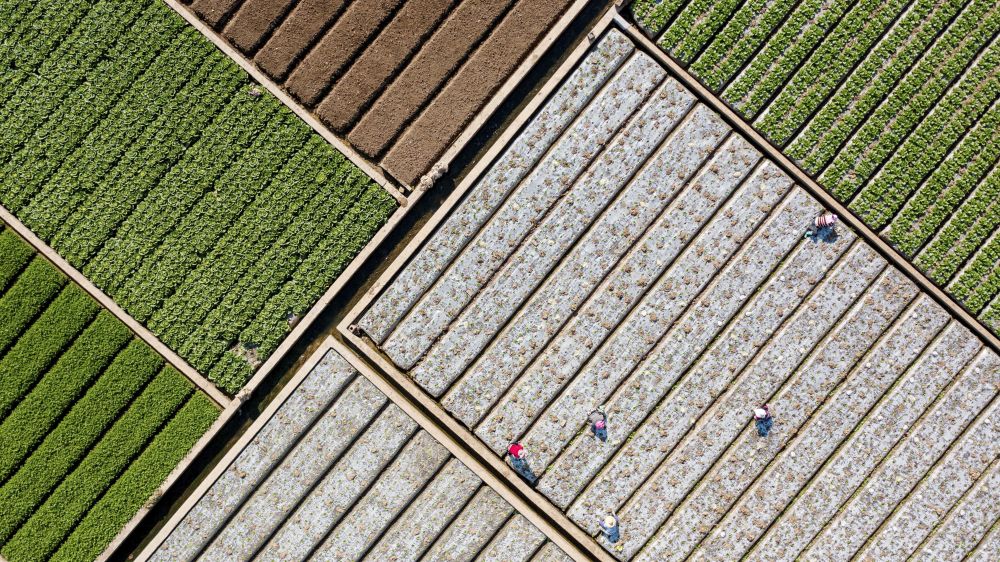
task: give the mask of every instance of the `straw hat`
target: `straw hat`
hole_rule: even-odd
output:
[[[605,526],[610,527],[614,527],[617,523],[617,522],[614,516],[610,515],[609,515],[604,518],[604,522]]]

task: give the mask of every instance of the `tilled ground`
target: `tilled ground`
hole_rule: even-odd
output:
[[[183,0],[195,14],[216,30],[341,137],[404,184],[413,185],[430,168],[545,35],[570,4],[569,0],[278,0]]]
[[[617,30],[612,30],[592,49],[362,316],[358,324],[386,355],[501,456],[512,439],[525,444],[544,495],[622,560],[850,559],[895,560],[988,554],[995,544],[1000,446],[1000,359],[849,229],[819,240],[803,236],[822,206]],[[777,418],[770,436],[759,437],[752,423],[752,408],[768,402]],[[613,546],[599,536],[598,519],[613,511],[621,518],[622,540]],[[585,425],[588,414],[598,406],[609,415],[609,439],[598,442]]]
[[[150,558],[155,561],[207,560],[367,560],[488,561],[567,560],[566,555],[418,424],[334,351],[329,351],[268,420],[263,419],[250,430],[254,435]]]

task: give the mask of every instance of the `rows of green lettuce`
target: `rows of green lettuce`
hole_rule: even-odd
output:
[[[637,21],[657,38],[657,42],[831,192],[971,311],[996,330],[1000,328],[1000,216],[998,189],[1000,65],[1000,5],[989,0],[746,0],[638,0],[631,5]]]
[[[58,559],[95,559],[152,494],[219,415],[218,407],[115,318],[10,230],[3,228],[0,232],[0,506],[0,554],[12,562]]]
[[[11,68],[11,76],[0,85],[0,202],[172,349],[227,392],[236,392],[395,210],[396,201],[273,97],[253,86],[247,74],[161,2],[154,0],[9,0],[0,7],[0,28],[8,37],[0,43],[0,67]]]

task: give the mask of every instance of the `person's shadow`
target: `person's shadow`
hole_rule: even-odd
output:
[[[828,226],[819,228],[813,227],[810,228],[807,234],[808,238],[814,243],[834,243],[839,239],[839,235],[833,226]]]

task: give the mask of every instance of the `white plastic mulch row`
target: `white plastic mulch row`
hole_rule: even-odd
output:
[[[380,410],[387,399],[373,384],[363,377],[356,377],[352,383],[253,493],[198,559],[205,560],[218,560],[249,559],[284,520],[287,514],[325,473],[331,463],[335,461]]]
[[[655,190],[638,191],[638,182],[631,183],[624,193],[618,193],[652,152],[683,117],[694,102],[694,97],[675,80],[665,81],[592,163],[588,169],[563,196],[469,304],[413,370],[411,375],[434,395],[440,395],[477,355],[482,348],[565,256],[578,238],[586,232],[587,239],[572,249],[574,255],[596,256],[603,253],[603,245],[617,238],[609,231],[642,202],[655,198]],[[689,143],[712,122],[711,115],[702,112],[706,120],[693,119],[687,129],[695,129],[682,140]],[[562,267],[559,274],[572,274],[571,270]],[[609,203],[613,208],[601,212]]]
[[[786,382],[811,349],[823,338],[831,327],[854,303],[885,265],[866,245],[857,245],[837,264],[797,310],[779,309],[777,323],[785,322],[777,331],[760,333],[751,345],[759,349],[755,356],[740,354],[730,358],[731,362],[718,372],[720,387],[726,387],[724,391],[689,430],[664,460],[620,512],[629,522],[629,534],[651,535],[690,492],[747,425],[747,406],[763,403]],[[693,419],[699,412],[693,411],[689,413]],[[702,374],[716,371],[700,370]]]
[[[954,380],[969,381],[972,370],[962,370],[983,346],[964,328],[952,322],[929,353],[925,353],[911,371],[867,417],[867,423],[852,435],[784,512],[754,549],[751,559],[771,558],[788,559],[796,556],[845,502],[877,465],[912,427],[943,390]]]
[[[604,84],[634,50],[633,44],[618,31],[610,31],[597,45],[554,93],[550,99],[505,151],[502,165],[492,168],[479,182],[459,208],[449,217],[410,264],[406,266],[358,323],[378,343],[383,343],[395,325],[492,214],[498,205],[535,165],[555,139],[559,137]]]
[[[329,352],[319,363],[269,421],[260,430],[179,524],[152,557],[153,561],[169,561],[192,560],[229,518],[240,503],[262,483],[276,463],[280,461],[301,435],[325,410],[356,372],[339,354]]]
[[[1000,460],[994,460],[991,466],[988,470],[953,509],[947,518],[942,522],[915,554],[915,560],[938,561],[961,561],[964,555],[972,550],[990,529],[992,522],[1000,518]]]
[[[699,547],[697,557],[709,559],[717,557],[741,557],[795,496],[820,466],[835,453],[842,440],[857,426],[869,409],[877,403],[897,379],[904,376],[909,365],[916,361],[948,320],[946,312],[927,297],[922,297],[916,306],[902,319],[833,393],[826,396],[825,401],[771,464],[743,494],[741,498]],[[856,428],[858,432],[881,431],[884,417],[866,420],[866,424]],[[801,404],[789,401],[785,406]]]
[[[546,541],[545,536],[524,517],[519,514],[515,514],[496,535],[476,559],[477,562],[527,562]]]
[[[592,397],[592,408],[604,402],[607,415],[613,419],[615,431],[604,445],[595,449],[593,441],[586,432],[576,437],[555,462],[540,487],[557,505],[567,506],[596,475],[613,454],[640,425],[668,390],[703,351],[741,304],[740,295],[750,295],[801,238],[801,224],[817,211],[815,203],[800,190],[796,191],[775,211],[770,220],[743,245],[740,252],[719,272],[717,277],[673,327],[660,340],[652,350],[644,350],[637,365],[630,360],[627,366],[632,372],[609,397],[601,391]],[[618,457],[619,462],[609,468],[613,482],[621,475],[628,476],[634,468],[628,457]],[[594,512],[576,514],[571,510],[570,515],[579,521],[597,521]],[[579,420],[587,414],[582,410],[564,413]],[[595,514],[606,513],[603,508]]]
[[[921,542],[941,521],[946,513],[942,506],[951,506],[959,502],[965,492],[996,463],[1000,455],[1000,417],[993,416],[986,419],[983,423],[961,438],[955,445],[907,497],[868,544],[859,552],[862,557],[868,556],[881,560],[909,556]],[[963,530],[971,535],[973,528]]]
[[[728,252],[734,251],[742,240],[751,233],[783,192],[745,190],[727,202],[719,220],[711,220],[695,243],[674,260],[670,260],[690,240],[671,228],[656,229],[613,275],[583,307],[581,311],[528,370],[494,412],[479,424],[475,431],[495,450],[501,450],[505,441],[523,436],[523,440],[530,443],[538,463],[544,466],[550,462],[566,440],[577,431],[579,422],[600,394],[593,389],[601,382],[606,396],[629,371],[627,363],[657,342],[659,336],[684,309],[688,299],[710,280]],[[738,157],[735,171],[729,175],[736,184],[752,167]],[[731,232],[728,212],[746,219]],[[544,414],[546,407],[568,381],[569,387]],[[534,435],[525,434],[535,421]],[[622,346],[633,348],[629,354]],[[705,221],[714,215],[706,213]]]
[[[531,230],[538,225],[552,205],[572,186],[591,162],[665,77],[665,71],[644,53],[636,53],[618,72],[514,191],[422,297],[416,303],[383,344],[383,350],[400,368],[409,369],[456,317],[461,310],[484,285]],[[417,381],[430,386],[431,381]]]
[[[864,355],[879,343],[879,339],[917,294],[916,287],[894,269],[889,269],[869,292],[863,296],[848,316],[831,331],[823,342],[772,397],[755,400],[748,396],[743,408],[745,412],[755,404],[769,402],[778,418],[775,430],[767,439],[760,439],[744,413],[741,433],[703,477],[688,498],[671,513],[638,558],[642,560],[678,560],[690,555],[758,476],[778,454],[830,392],[834,390]],[[646,532],[629,533],[625,540],[623,557],[637,553],[648,536]],[[647,520],[635,517],[638,524],[645,527],[651,522],[663,520],[665,513],[659,512]]]
[[[1000,519],[994,522],[992,528],[966,559],[967,562],[994,562],[1000,558]]]
[[[922,478],[949,450],[953,442],[966,432],[981,431],[980,427],[994,425],[1000,417],[1000,401],[996,400],[1000,379],[1000,358],[990,351],[985,350],[894,448],[851,498],[825,526],[803,553],[803,557],[810,560],[846,560],[853,556],[896,508],[914,489]]]
[[[337,524],[354,503],[386,470],[417,430],[417,424],[395,405],[389,405],[372,423],[294,511],[270,539],[256,559],[263,560],[301,559],[314,549]]]
[[[685,180],[705,161],[701,151],[662,152],[642,173],[637,181],[670,192],[680,191],[652,225],[644,207],[630,213],[619,237],[639,238],[625,254],[605,272],[595,257],[592,268],[578,278],[589,279],[598,273],[599,285],[594,289],[589,281],[576,295],[568,292],[572,285],[561,285],[562,277],[551,283],[557,293],[544,301],[533,299],[521,314],[442,400],[446,408],[472,428],[484,417],[490,405],[501,396],[534,358],[534,363],[480,426],[480,435],[496,450],[507,439],[518,435],[551,397],[552,392],[582,364],[589,350],[601,342],[672,261],[701,224],[709,220],[756,161],[758,154],[742,140],[733,140],[725,143],[687,189]],[[721,176],[722,170],[740,171],[742,176]],[[692,120],[702,114],[697,107],[692,113]],[[660,209],[648,209],[652,215]],[[522,323],[520,317],[531,318]]]
[[[525,148],[518,138],[483,177],[518,169],[486,212],[469,221],[468,202],[484,200],[479,182],[366,314],[392,324],[381,347],[393,361],[501,457],[512,440],[525,446],[542,495],[621,560],[736,560],[961,559],[968,554],[985,560],[996,548],[1000,459],[1000,358],[846,226],[830,239],[805,236],[823,206],[709,109],[637,51],[608,74],[596,73],[600,88],[565,122],[553,116],[556,129],[526,168],[512,150]],[[484,528],[466,545],[483,560],[561,560],[565,558],[520,516],[482,504],[481,492],[463,491],[445,538],[467,527],[468,513],[489,512]],[[612,546],[596,522],[613,512],[621,519],[621,540]],[[608,440],[597,441],[586,420],[595,407],[607,413]],[[766,403],[775,417],[770,435],[759,436],[751,412]],[[461,220],[463,241],[444,255],[438,237]],[[398,285],[412,267],[424,272],[403,307]],[[447,561],[453,540],[441,538],[429,548]]]
[[[426,432],[420,431],[403,449],[391,465],[378,475],[372,485],[341,519],[313,555],[311,559],[332,561],[359,560],[396,518],[444,465],[448,458],[448,452]]]
[[[372,550],[366,555],[365,559],[374,562],[412,558],[414,553],[423,552],[429,548],[434,539],[440,535],[478,488],[482,482],[476,475],[457,460],[452,458],[445,467],[412,503],[401,517],[382,537]]]
[[[158,560],[272,561],[277,560],[439,560],[470,561],[481,555],[511,519],[514,509],[387,397],[368,378],[361,376],[335,352],[330,352],[303,380],[203,496],[153,556]],[[534,553],[546,538],[522,517],[523,523],[510,528],[504,536],[506,541],[530,543]]]
[[[553,543],[546,543],[531,560],[533,562],[573,562],[573,560]]]
[[[690,358],[681,361],[669,359],[669,368],[685,372],[643,424],[632,433],[627,441],[574,503],[571,512],[575,517],[585,518],[587,514],[617,509],[649,478],[668,454],[693,427],[696,421],[728,386],[766,340],[764,334],[771,333],[798,308],[803,301],[830,272],[832,267],[856,239],[853,234],[847,233],[835,243],[818,247],[805,243],[798,246],[756,291],[729,288],[712,292],[731,301],[717,307],[704,300],[686,322],[697,320],[706,326],[716,326],[719,322],[703,317],[705,312],[717,315],[727,308],[741,308],[729,320],[726,328],[692,366]],[[735,275],[731,277],[723,276],[719,284],[752,281],[752,276]],[[691,331],[689,337],[704,339],[714,331],[710,329],[703,334]],[[615,435],[623,432],[615,418]],[[683,348],[692,349],[686,341]]]
[[[480,552],[505,523],[513,512],[513,508],[491,488],[483,485],[469,503],[443,533],[438,538],[435,543],[421,559],[430,562],[455,562],[471,560]]]

